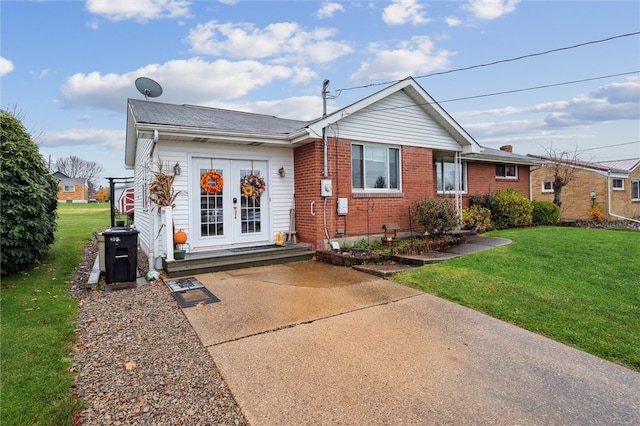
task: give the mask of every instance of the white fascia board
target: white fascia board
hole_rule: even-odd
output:
[[[285,135],[279,135],[258,133],[218,130],[213,131],[207,128],[186,128],[178,126],[150,125],[138,126],[138,134],[147,135],[151,138],[154,130],[158,130],[159,140],[174,139],[190,139],[202,142],[206,141],[215,142],[228,142],[242,144],[255,144],[285,146],[290,145],[289,138]]]

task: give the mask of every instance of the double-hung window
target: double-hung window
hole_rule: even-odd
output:
[[[455,185],[456,179],[456,168],[454,158],[448,157],[443,158],[438,158],[435,163],[436,167],[437,181],[437,189],[438,193],[453,193],[456,189]],[[460,171],[458,192],[466,193],[466,163],[462,163],[458,166]]]
[[[352,190],[400,190],[400,152],[399,148],[373,144],[352,144]]]
[[[631,183],[631,196],[632,200],[636,201],[640,201],[640,180],[632,180]]]
[[[64,192],[74,192],[75,190],[75,186],[73,185],[64,185]]]
[[[613,178],[612,181],[612,188],[615,190],[624,190],[624,180],[620,178]]]
[[[517,174],[517,165],[513,164],[496,164],[496,178],[517,179],[518,175]]]

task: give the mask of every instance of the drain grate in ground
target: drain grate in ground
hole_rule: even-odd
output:
[[[193,277],[173,280],[166,280],[165,283],[171,290],[174,297],[183,308],[190,307],[203,303],[205,304],[210,303],[220,302],[220,299],[218,298],[207,289],[205,288],[203,284]]]

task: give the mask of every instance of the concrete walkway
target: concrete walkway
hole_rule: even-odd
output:
[[[312,261],[198,275],[197,278],[222,302],[183,309],[185,314],[218,367],[251,425],[399,425],[432,424],[640,424],[640,374],[500,321],[475,311],[362,272]]]

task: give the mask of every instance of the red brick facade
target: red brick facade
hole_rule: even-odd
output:
[[[524,196],[529,198],[530,190],[530,167],[527,165],[517,165],[517,178],[502,178],[496,177],[496,163],[484,162],[469,162],[467,165],[467,182],[468,188],[467,193],[463,197],[463,207],[469,207],[469,197],[476,195],[484,195],[488,193],[493,193],[500,190],[513,189],[519,190]]]
[[[340,240],[351,237],[364,237],[382,233],[382,226],[386,223],[397,223],[402,231],[410,231],[414,225],[409,220],[409,209],[413,202],[420,199],[437,195],[436,170],[433,164],[433,153],[431,149],[401,146],[402,193],[371,193],[351,192],[351,140],[329,138],[327,151],[328,163],[328,179],[332,180],[333,192],[326,200],[326,234],[325,229],[325,200],[321,195],[320,181],[324,178],[323,173],[324,165],[323,142],[319,139],[313,143],[296,148],[294,152],[296,224],[299,241],[311,244],[317,249],[324,248],[327,237]],[[467,166],[467,179],[468,191],[463,197],[463,207],[469,206],[469,196],[511,188],[520,190],[525,196],[529,197],[529,166],[518,165],[517,178],[496,178],[496,164],[488,162],[469,162]],[[337,215],[337,198],[347,198],[349,212],[345,215]]]

